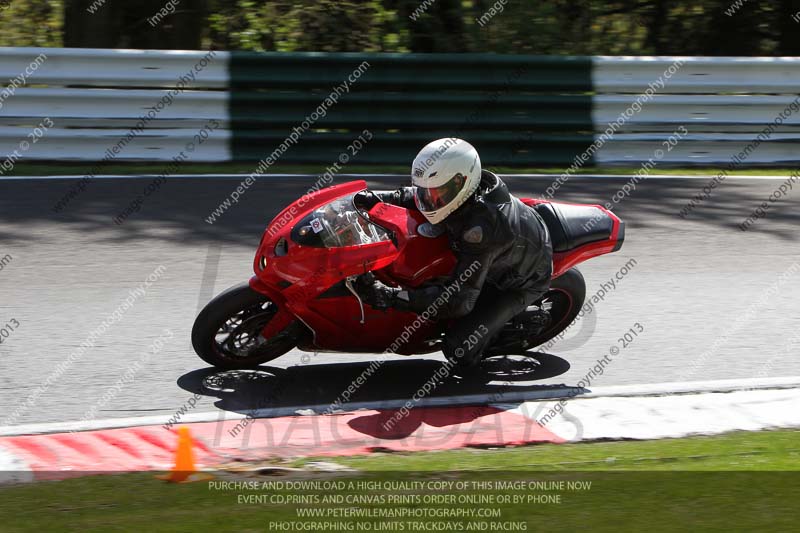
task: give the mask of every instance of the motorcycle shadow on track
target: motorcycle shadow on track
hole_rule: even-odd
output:
[[[218,409],[257,416],[288,416],[308,409],[320,414],[337,402],[375,410],[379,412],[350,420],[350,426],[359,432],[381,438],[392,439],[403,438],[415,430],[422,422],[437,427],[459,424],[498,411],[485,405],[495,403],[520,403],[526,399],[541,398],[541,393],[559,386],[532,383],[564,374],[571,367],[567,361],[554,355],[534,351],[514,356],[492,358],[484,362],[484,371],[474,376],[445,375],[442,361],[416,358],[384,361],[379,366],[368,360],[349,363],[307,363],[285,368],[262,366],[252,370],[225,371],[209,368],[191,371],[179,378],[176,383],[188,392],[220,398],[215,404]],[[416,395],[433,408],[413,410],[398,423],[388,430],[383,425],[404,403]],[[456,404],[469,406],[446,410],[437,408]],[[322,354],[314,358],[321,362],[326,356]],[[474,396],[470,401],[465,401],[463,396]],[[438,370],[443,379],[434,378]]]

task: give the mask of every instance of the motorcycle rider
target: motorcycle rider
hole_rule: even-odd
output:
[[[412,187],[402,187],[392,192],[365,192],[356,197],[359,207],[370,208],[380,201],[420,211],[432,226],[418,230],[420,234],[445,231],[457,260],[456,268],[447,282],[414,289],[390,287],[377,280],[360,288],[364,300],[377,309],[393,308],[420,314],[426,310],[438,320],[451,319],[445,335],[443,350],[446,357],[466,369],[475,368],[480,362],[484,351],[506,323],[538,299],[548,290],[552,271],[552,248],[547,228],[538,214],[510,193],[506,185],[496,174],[482,169],[478,151],[466,141],[454,137],[432,141],[420,151],[412,165]]]

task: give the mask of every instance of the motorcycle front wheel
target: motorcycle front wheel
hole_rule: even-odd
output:
[[[201,359],[218,368],[227,370],[252,368],[281,356],[295,347],[303,328],[302,324],[294,322],[277,335],[269,339],[261,337],[260,332],[278,312],[278,306],[266,296],[254,290],[246,282],[227,289],[209,302],[196,318],[191,335],[193,348]]]

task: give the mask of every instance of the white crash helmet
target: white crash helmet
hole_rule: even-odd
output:
[[[433,141],[424,147],[415,158],[412,167],[412,180],[415,192],[415,201],[419,210],[431,224],[438,224],[464,203],[479,188],[481,173],[481,163],[477,150],[466,141],[455,138],[445,138]]]

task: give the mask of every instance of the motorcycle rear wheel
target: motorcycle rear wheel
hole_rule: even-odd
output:
[[[294,348],[303,329],[303,325],[295,322],[271,339],[265,339],[259,334],[278,311],[278,306],[266,296],[252,289],[246,281],[228,289],[211,300],[197,316],[192,331],[192,345],[198,356],[206,362],[218,368],[227,370],[252,368],[281,356]]]
[[[573,267],[551,282],[550,288],[542,299],[550,303],[550,311],[551,322],[545,329],[534,336],[527,339],[527,348],[533,348],[546,343],[557,336],[571,325],[579,313],[584,303],[586,291],[586,285],[582,274],[577,268]]]

